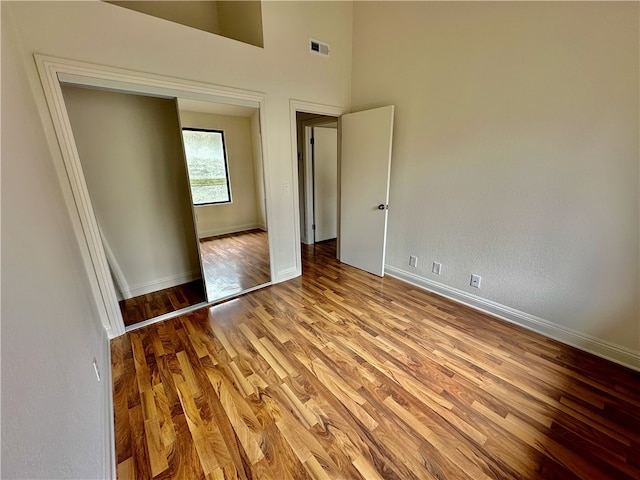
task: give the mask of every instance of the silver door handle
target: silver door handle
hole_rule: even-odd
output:
[[[388,209],[388,205],[383,204],[379,204],[377,208],[379,209],[377,210],[386,210]]]

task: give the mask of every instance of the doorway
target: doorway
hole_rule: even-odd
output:
[[[309,246],[319,242],[336,240],[338,235],[338,214],[339,208],[338,197],[339,193],[338,164],[338,117],[312,114],[304,112],[297,112],[296,117],[297,133],[300,222],[301,242]]]
[[[384,273],[388,211],[394,107],[390,105],[336,116],[325,110],[319,109],[315,113],[306,113],[303,108],[296,109],[297,102],[292,101],[292,112],[296,121],[294,133],[296,138],[299,194],[299,214],[300,248],[333,237],[336,243],[336,258],[342,262],[382,277]],[[321,182],[326,174],[320,155],[328,152],[336,152],[335,161],[331,160],[333,179],[328,182],[336,193],[335,207],[323,197],[327,189]],[[335,231],[319,233],[319,223],[328,211],[336,220]],[[331,136],[335,144],[319,146],[317,142],[324,134],[327,126],[337,124],[337,133]]]
[[[338,163],[337,120],[327,124],[316,125],[311,128],[311,147],[313,202],[312,228],[314,236],[314,243],[332,240],[337,238],[338,186]]]

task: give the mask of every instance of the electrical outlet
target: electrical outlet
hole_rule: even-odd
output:
[[[470,284],[472,287],[479,288],[480,288],[481,278],[481,276],[473,274],[472,273],[471,278]]]
[[[96,358],[94,356],[93,361],[93,365],[97,378],[98,382],[102,381],[101,380],[100,370],[99,369]]]
[[[417,267],[418,256],[410,256],[409,261],[409,265],[412,267]]]
[[[432,271],[435,274],[440,275],[441,273],[441,263],[435,262],[433,262]]]

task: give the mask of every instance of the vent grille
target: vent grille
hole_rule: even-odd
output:
[[[329,50],[329,45],[323,42],[317,41],[319,40],[310,39],[309,44],[311,53],[312,53],[324,56],[329,56],[330,48]]]

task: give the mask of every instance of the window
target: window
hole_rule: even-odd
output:
[[[231,203],[231,194],[224,138],[223,131],[186,128],[182,130],[193,204],[198,205],[226,203]]]

